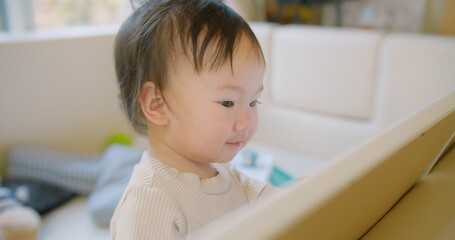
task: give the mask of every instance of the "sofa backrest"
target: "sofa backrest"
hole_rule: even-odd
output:
[[[107,140],[112,134],[120,132],[130,133],[131,130],[121,110],[117,95],[117,89],[113,64],[113,45],[116,28],[109,31],[98,31],[85,36],[80,34],[67,36],[49,37],[36,36],[31,33],[25,38],[16,38],[0,41],[0,107],[1,111],[0,124],[0,160],[6,159],[7,149],[17,144],[32,143],[85,153],[100,153],[106,146]]]
[[[407,34],[394,33],[386,36],[380,45],[378,62],[377,67],[378,95],[376,103],[377,113],[377,117],[381,125],[386,126],[391,125],[399,119],[414,112],[429,102],[455,89],[455,37],[449,37],[425,35]]]
[[[378,31],[314,27],[298,25],[270,25],[266,28],[261,24],[251,23],[266,54],[267,72],[265,83],[266,92],[263,99],[267,104],[260,106],[260,124],[254,140],[273,146],[310,155],[323,160],[335,158],[411,115],[433,100],[455,89],[455,68],[451,66],[455,59],[455,38],[412,34],[392,34]]]
[[[273,32],[273,39],[271,47],[271,79],[272,99],[277,104],[294,108],[300,111],[308,111],[333,115],[340,117],[371,120],[371,117],[375,94],[374,95],[376,80],[375,76],[376,58],[378,45],[382,36],[382,32],[356,30],[346,31],[341,29],[306,27],[293,25],[281,27]]]

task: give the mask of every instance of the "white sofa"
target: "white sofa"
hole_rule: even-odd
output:
[[[455,39],[448,37],[415,35],[361,30],[307,27],[297,25],[279,26],[259,24],[253,27],[265,50],[268,61],[268,72],[266,79],[265,103],[260,109],[260,127],[255,140],[264,144],[303,154],[320,161],[328,161],[354,148],[380,132],[415,112],[429,102],[454,90],[455,86],[455,70],[452,66],[455,59]]]
[[[282,26],[264,23],[250,23],[263,48],[267,63],[267,73],[265,79],[265,90],[260,108],[260,125],[251,147],[272,153],[276,164],[297,178],[302,178],[322,173],[333,160],[368,141],[400,120],[413,114],[429,102],[455,90],[455,38],[349,29],[321,28],[298,25]],[[44,37],[39,35],[0,38],[0,74],[1,82],[0,107],[2,114],[0,129],[0,155],[5,163],[9,147],[23,143],[36,143],[75,152],[100,153],[104,150],[106,140],[112,133],[121,132],[133,134],[118,106],[112,55],[112,49],[116,28],[101,31],[97,30],[75,36]],[[40,239],[109,239],[108,230],[94,226],[87,211],[85,197],[80,197],[44,217]]]

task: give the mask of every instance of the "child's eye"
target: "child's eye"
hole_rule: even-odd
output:
[[[254,100],[254,101],[250,103],[250,107],[255,107],[258,105],[256,104],[260,104],[262,103],[257,100]]]
[[[227,108],[230,108],[234,106],[234,102],[232,101],[220,101],[219,103],[223,106]]]

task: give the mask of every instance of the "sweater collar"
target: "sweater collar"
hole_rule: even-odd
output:
[[[202,192],[206,194],[220,194],[224,193],[228,191],[230,186],[230,175],[225,164],[217,163],[212,163],[212,165],[218,173],[216,176],[210,178],[200,179],[198,175],[194,173],[188,172],[181,172],[176,169],[169,166],[150,155],[148,151],[144,151],[142,158],[142,162],[146,162],[151,165],[152,169],[156,172],[165,177],[175,179],[184,184],[198,191]]]

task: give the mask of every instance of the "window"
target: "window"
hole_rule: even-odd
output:
[[[129,16],[132,11],[130,0],[99,0],[95,1],[91,0],[0,0],[0,31],[21,32],[19,31],[41,30],[61,28],[74,26],[93,25],[105,25],[120,24]]]
[[[131,12],[130,4],[128,0],[99,0],[95,1],[91,0],[35,0],[33,8],[34,8],[35,22],[36,29],[40,29],[59,28],[67,26],[84,25],[98,25],[121,24]]]

